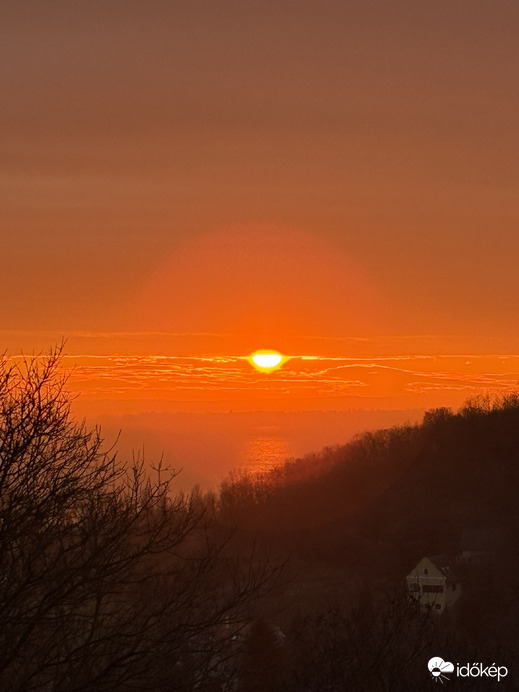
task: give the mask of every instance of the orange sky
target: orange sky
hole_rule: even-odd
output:
[[[519,343],[517,258],[519,254],[519,90],[519,5],[513,0],[387,2],[380,0],[235,3],[115,0],[42,3],[32,2],[1,4],[0,79],[2,84],[0,186],[1,275],[0,338],[10,353],[38,351],[67,338],[68,364],[78,364],[70,383],[89,401],[102,407],[180,408],[404,408],[456,403],[479,391],[503,392],[517,387]],[[279,372],[266,376],[254,372],[242,358],[257,348],[274,348],[292,356],[316,356],[316,360],[291,359]]]

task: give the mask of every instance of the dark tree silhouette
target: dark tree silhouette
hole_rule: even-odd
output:
[[[12,362],[5,358],[0,366],[0,689],[15,692],[119,690],[225,689],[234,672],[232,635],[246,619],[249,606],[271,585],[277,570],[253,557],[243,559],[230,549],[228,537],[215,536],[211,503],[198,494],[172,493],[172,477],[159,467],[152,478],[145,473],[142,461],[128,468],[119,462],[114,451],[105,451],[99,429],[90,430],[72,419],[65,379],[59,375],[59,349],[46,357]]]

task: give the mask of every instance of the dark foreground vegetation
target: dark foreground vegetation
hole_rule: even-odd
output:
[[[0,691],[12,692],[147,691],[201,690],[247,692],[378,692],[422,690],[434,683],[426,664],[433,655],[455,662],[508,666],[506,680],[476,678],[450,681],[469,690],[516,689],[519,639],[519,396],[469,402],[457,414],[443,408],[427,412],[421,425],[408,425],[361,435],[346,445],[293,461],[263,476],[229,479],[217,493],[177,493],[173,476],[160,466],[149,474],[142,461],[126,467],[111,450],[106,450],[98,430],[91,431],[71,419],[69,399],[57,367],[56,354],[10,367],[6,360],[0,372]],[[416,606],[405,591],[406,576],[425,555],[448,553],[455,564],[466,535],[495,536],[474,564],[458,563],[463,596],[441,616]]]

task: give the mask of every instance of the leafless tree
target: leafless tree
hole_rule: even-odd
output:
[[[73,419],[65,379],[59,375],[59,349],[48,356],[13,362],[5,358],[0,366],[0,689],[11,692],[121,690],[226,689],[232,683],[235,630],[246,620],[249,606],[274,581],[277,570],[266,562],[237,555],[213,528],[211,503],[198,494],[172,493],[172,479],[159,466],[152,480],[140,461],[127,469],[112,451],[105,451],[100,429],[90,430]]]

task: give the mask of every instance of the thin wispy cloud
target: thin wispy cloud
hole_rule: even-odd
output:
[[[425,408],[429,405],[428,397],[438,393],[448,395],[468,396],[477,393],[503,393],[519,389],[519,355],[469,355],[433,356],[415,355],[394,357],[364,358],[293,357],[280,369],[269,374],[256,372],[243,355],[203,357],[169,356],[160,354],[148,356],[83,355],[65,356],[62,365],[68,374],[70,387],[87,399],[108,399],[120,397],[202,402],[217,397],[240,400],[268,397],[279,399],[296,408],[299,400],[309,398],[318,400],[336,396],[339,406],[342,397],[346,405],[349,398],[366,397],[380,400],[382,405],[386,399],[399,397],[405,405],[421,403]]]

